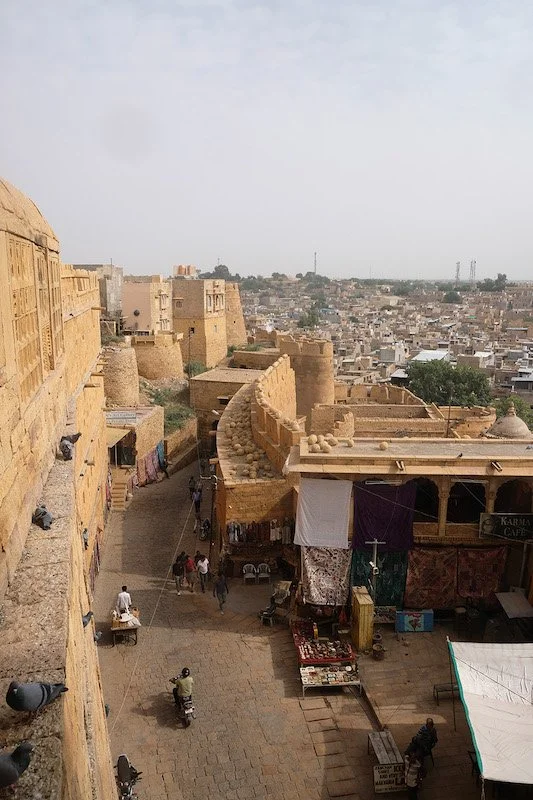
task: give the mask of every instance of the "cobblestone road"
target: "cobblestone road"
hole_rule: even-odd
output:
[[[97,628],[106,632],[99,646],[105,701],[110,705],[109,727],[113,757],[124,751],[144,774],[139,786],[140,800],[163,800],[180,798],[209,800],[266,797],[287,800],[330,798],[325,776],[346,796],[353,796],[353,785],[337,783],[352,777],[336,741],[341,739],[328,704],[322,699],[306,701],[307,711],[302,710],[294,649],[286,626],[262,627],[255,613],[268,602],[269,586],[242,586],[241,580],[232,579],[225,614],[221,616],[211,592],[178,595],[168,571],[175,553],[205,548],[193,537],[188,488],[190,469],[138,491],[125,514],[114,514],[109,525],[95,601]],[[109,638],[109,614],[122,583],[128,584],[134,604],[140,608],[142,623],[137,647],[119,644],[113,649]],[[183,730],[176,717],[168,680],[186,665],[194,675],[197,718],[188,730]],[[348,704],[365,729],[369,725],[357,701],[350,695],[335,702]],[[204,498],[205,512],[210,503]]]
[[[140,800],[241,800],[266,797],[276,800],[328,800],[334,798],[369,800],[375,797],[372,785],[372,759],[367,753],[367,734],[372,728],[357,698],[346,690],[302,701],[294,648],[286,626],[262,627],[255,613],[268,602],[269,586],[243,586],[240,579],[232,579],[225,615],[221,616],[211,592],[177,595],[169,569],[175,554],[183,549],[191,554],[206,547],[195,539],[187,484],[192,467],[161,482],[139,490],[125,514],[114,514],[107,529],[102,567],[97,583],[95,610],[97,628],[105,631],[99,647],[104,696],[111,709],[108,721],[113,757],[125,751],[144,776],[138,787]],[[361,658],[362,676],[402,748],[428,713],[433,713],[441,731],[438,752],[420,798],[477,797],[466,750],[472,748],[463,719],[459,734],[453,734],[449,701],[435,709],[430,690],[447,663],[423,637],[412,636],[407,659],[404,645],[389,641],[390,655],[379,669],[373,659]],[[143,619],[137,646],[111,645],[108,620],[121,584],[126,583]],[[169,679],[187,665],[194,675],[197,718],[186,731],[176,717]],[[203,514],[208,515],[209,497],[205,496]]]

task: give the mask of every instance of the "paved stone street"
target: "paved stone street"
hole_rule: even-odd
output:
[[[211,592],[177,595],[170,569],[174,556],[183,549],[193,555],[197,548],[205,551],[208,544],[195,540],[187,484],[193,466],[161,482],[138,490],[128,510],[110,518],[95,600],[96,628],[105,631],[99,649],[105,700],[111,709],[108,721],[113,757],[125,751],[144,776],[138,786],[140,800],[206,800],[235,800],[266,797],[287,800],[327,800],[332,797],[372,799],[372,758],[366,752],[367,732],[373,729],[358,699],[349,692],[307,696],[302,700],[294,646],[286,626],[263,627],[257,618],[257,610],[268,603],[268,585],[243,586],[239,579],[233,578],[224,616]],[[447,754],[447,737],[436,758],[435,773],[420,797],[443,797],[449,760],[455,758],[454,786],[465,791],[454,796],[471,797],[473,786],[467,763],[468,735],[463,728]],[[121,584],[126,583],[143,621],[137,647],[120,644],[112,648],[109,631],[110,614]],[[187,665],[194,675],[197,718],[186,731],[175,714],[169,679]],[[411,718],[395,717],[414,727],[436,708],[423,697],[421,703],[410,703]],[[388,703],[379,695],[385,713],[399,705],[390,677],[383,673]],[[449,725],[450,701],[444,701],[440,708],[449,718],[439,717],[439,723]],[[362,660],[363,676],[374,674],[375,662]],[[413,635],[409,663],[416,661],[417,635]],[[435,679],[428,671],[423,687],[425,693]],[[204,497],[202,516],[208,516],[209,494]],[[397,737],[400,748],[407,743]]]

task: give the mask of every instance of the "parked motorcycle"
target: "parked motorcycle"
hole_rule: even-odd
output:
[[[210,520],[206,518],[203,522],[200,529],[199,536],[199,540],[203,541],[207,540],[209,537],[211,529],[211,525]]]
[[[175,688],[173,691],[174,698],[178,711],[179,716],[183,723],[185,728],[189,727],[194,717],[195,719],[195,708],[193,702],[192,695],[181,697],[177,694],[177,690]],[[175,685],[177,685],[179,678],[174,678],[169,681]]]
[[[131,763],[126,754],[121,754],[118,759],[116,767],[117,773],[117,783],[121,800],[133,800],[138,797],[134,790],[134,786],[141,778],[142,772],[137,770]]]

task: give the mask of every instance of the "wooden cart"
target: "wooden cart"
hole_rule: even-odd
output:
[[[123,643],[135,646],[137,641],[139,626],[133,626],[128,622],[123,622],[119,619],[112,618],[111,624],[112,646],[114,647],[116,642],[116,638],[119,637]],[[139,618],[139,610],[136,608],[131,608],[131,615],[138,620]]]

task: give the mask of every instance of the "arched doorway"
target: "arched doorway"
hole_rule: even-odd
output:
[[[414,522],[430,523],[438,521],[439,505],[439,493],[437,485],[432,481],[426,478],[415,478],[416,490],[414,513]]]
[[[447,509],[447,522],[452,523],[478,523],[480,518],[480,514],[485,511],[486,503],[486,498],[485,487],[481,482],[456,482],[451,486]]]
[[[531,486],[526,481],[515,479],[503,483],[499,488],[496,495],[494,509],[494,513],[507,513],[524,514],[531,513],[532,509],[532,493]]]

